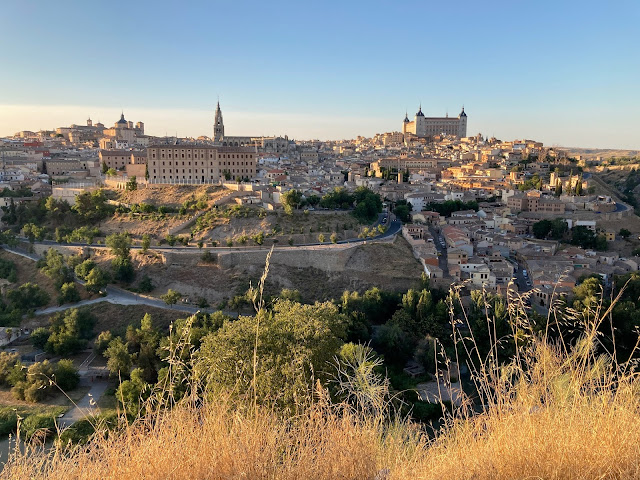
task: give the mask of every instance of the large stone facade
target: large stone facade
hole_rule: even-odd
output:
[[[257,156],[254,149],[238,147],[228,147],[205,145],[191,145],[185,144],[167,145],[161,144],[150,146],[147,150],[147,163],[150,183],[184,184],[195,184],[216,183],[227,178],[232,179],[252,179],[256,174]]]
[[[414,121],[410,121],[407,114],[402,125],[402,132],[405,136],[408,134],[412,134],[418,137],[423,138],[431,137],[442,134],[453,135],[459,138],[467,137],[467,116],[463,107],[460,114],[456,117],[425,117],[420,107],[414,118]]]

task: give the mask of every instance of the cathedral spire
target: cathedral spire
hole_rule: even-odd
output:
[[[214,142],[219,143],[223,141],[224,135],[224,126],[223,119],[219,102],[219,98],[218,100],[215,112],[214,127],[213,138]]]

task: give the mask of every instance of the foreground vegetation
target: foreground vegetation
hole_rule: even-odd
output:
[[[125,410],[119,420],[88,422],[94,434],[88,444],[75,447],[61,440],[47,454],[33,446],[25,452],[16,451],[0,478],[80,479],[85,478],[422,478],[501,479],[524,478],[636,478],[640,470],[640,387],[635,369],[636,346],[628,341],[619,351],[603,333],[614,328],[612,313],[638,295],[633,277],[612,302],[600,300],[597,279],[587,278],[569,306],[566,302],[556,305],[544,322],[527,314],[527,299],[513,294],[504,304],[480,292],[473,300],[483,307],[485,335],[476,316],[467,334],[456,327],[459,296],[452,289],[445,302],[451,328],[450,354],[433,353],[443,370],[451,370],[450,358],[466,363],[472,370],[473,391],[463,395],[462,403],[451,411],[442,403],[443,421],[435,430],[410,419],[380,367],[382,362],[369,347],[339,340],[348,338],[352,314],[331,304],[302,305],[291,300],[279,300],[269,308],[259,286],[250,297],[258,313],[233,321],[220,316],[193,318],[177,323],[166,342],[159,339],[149,319],[127,333],[127,340],[139,344],[138,362],[148,345],[159,345],[166,354],[160,371],[137,366],[117,394]],[[393,314],[414,322],[410,309],[423,309],[428,300],[421,294]],[[125,351],[112,339],[107,349]],[[151,380],[155,371],[158,381],[136,388]],[[429,322],[412,324],[428,330]],[[366,304],[361,304],[356,312],[366,312]],[[424,310],[427,319],[436,317]]]

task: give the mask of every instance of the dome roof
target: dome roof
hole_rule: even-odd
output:
[[[405,118],[403,122],[405,123],[409,123],[411,121],[408,118],[408,113],[406,113],[405,116]]]
[[[120,119],[116,122],[116,124],[127,125],[128,125],[128,122],[125,120],[124,115],[122,112]]]
[[[424,114],[422,112],[421,107],[420,105],[419,110],[416,114],[416,116],[424,117]]]
[[[464,110],[464,107],[462,107],[462,110],[459,116],[462,117],[466,117],[467,115]]]

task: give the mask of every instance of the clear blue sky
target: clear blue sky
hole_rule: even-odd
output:
[[[479,132],[505,139],[524,137],[567,146],[640,149],[640,11],[640,1],[553,1],[437,2],[426,0],[414,2],[338,1],[309,2],[119,1],[106,2],[3,0],[0,21],[0,43],[3,57],[0,79],[0,134],[83,122],[88,114],[110,126],[123,108],[127,119],[144,121],[150,134],[211,135],[212,111],[219,94],[228,134],[288,134],[296,138],[348,138],[399,129],[406,108],[412,117],[421,101],[426,115],[457,115],[463,103],[469,116],[469,134]]]

